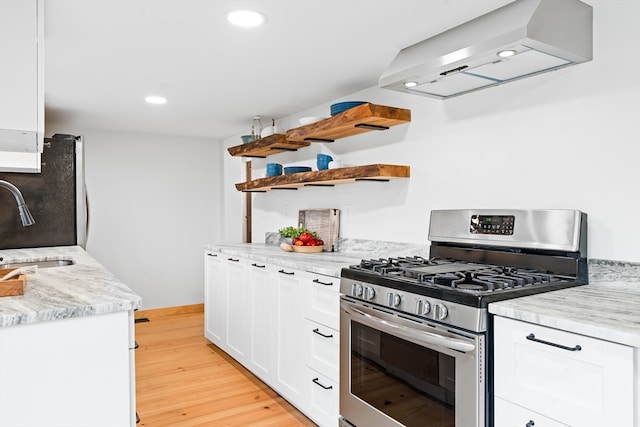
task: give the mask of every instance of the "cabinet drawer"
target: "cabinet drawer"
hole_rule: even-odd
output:
[[[307,365],[333,380],[338,382],[339,376],[339,343],[340,339],[338,331],[307,319],[305,323],[305,332],[309,346]]]
[[[334,427],[338,425],[339,407],[339,391],[338,382],[332,380],[308,367],[306,373],[306,380],[310,389],[309,414],[312,419],[321,427]]]
[[[530,410],[506,401],[497,397],[495,399],[495,406],[494,427],[570,427],[564,424],[553,420]]]
[[[564,331],[499,317],[495,317],[495,395],[571,426],[590,427],[633,425],[634,386],[633,381],[634,375],[633,348]]]
[[[340,279],[334,277],[318,275],[312,275],[309,280],[311,285],[306,288],[307,294],[307,318],[335,329],[339,329],[339,287]]]

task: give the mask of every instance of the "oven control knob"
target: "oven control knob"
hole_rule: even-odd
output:
[[[417,303],[417,314],[420,315],[426,315],[430,312],[431,308],[429,301],[425,300],[418,300]]]
[[[448,310],[445,305],[439,304],[435,304],[434,307],[434,315],[436,320],[444,320],[448,315]]]
[[[364,287],[364,299],[368,300],[372,300],[375,296],[375,290],[371,287]]]
[[[352,296],[357,297],[361,297],[363,292],[363,286],[357,283],[353,283],[355,284],[352,284]]]
[[[400,305],[401,301],[401,297],[399,294],[393,293],[388,293],[388,305],[391,307],[396,307]]]

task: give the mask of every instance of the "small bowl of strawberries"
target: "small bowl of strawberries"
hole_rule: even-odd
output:
[[[316,232],[313,232],[303,227],[295,228],[297,227],[287,227],[279,231],[282,238],[291,238],[291,246],[293,252],[306,253],[318,253],[324,251],[324,243],[322,239],[320,239]]]

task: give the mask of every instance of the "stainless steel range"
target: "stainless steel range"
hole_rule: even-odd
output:
[[[492,423],[490,343],[492,339],[487,305],[492,302],[587,284],[587,214],[573,210],[436,210],[431,213],[429,233],[431,243],[429,259],[413,256],[362,260],[360,264],[344,268],[341,275],[341,298],[340,423],[345,426],[489,427]]]

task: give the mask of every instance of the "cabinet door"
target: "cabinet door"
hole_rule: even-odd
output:
[[[276,267],[265,263],[252,261],[250,265],[251,301],[250,307],[251,329],[251,347],[248,368],[265,382],[270,383],[275,380],[277,331],[276,318],[277,311],[276,299],[278,280]]]
[[[81,426],[86,427],[131,426],[132,397],[130,391],[129,312],[124,311],[111,313],[33,323],[0,328],[0,427],[28,426]]]
[[[0,128],[5,129],[32,131],[37,131],[38,63],[38,9],[36,0],[0,0],[0,54],[2,58],[0,62]]]
[[[339,295],[339,287],[340,279],[333,277],[310,273],[308,282],[304,288],[306,293],[305,297],[306,303],[306,317],[309,319],[334,329],[339,329],[339,306],[340,302]]]
[[[233,357],[244,364],[248,361],[250,346],[250,280],[247,268],[248,263],[247,259],[231,256],[223,256],[223,261],[224,265],[227,301],[226,310],[227,342],[227,352]]]
[[[309,389],[309,401],[307,413],[320,427],[334,427],[338,426],[339,414],[339,395],[338,382],[319,373],[310,368],[306,368],[304,372],[304,380],[306,385]]]
[[[495,412],[494,421],[494,427],[570,427],[565,424],[560,423],[554,420],[550,419],[535,412],[509,402],[498,397],[494,398],[494,408]]]
[[[306,318],[305,324],[305,333],[307,341],[305,343],[307,354],[307,365],[316,371],[321,373],[337,383],[339,380],[339,350],[340,334],[337,330],[315,322]]]
[[[499,317],[495,317],[495,395],[516,404],[568,425],[576,427],[633,426],[634,404],[634,371],[633,348],[550,328]]]
[[[205,318],[205,337],[220,348],[226,351],[226,328],[227,302],[226,279],[222,261],[222,254],[217,252],[205,251],[205,310],[204,314]]]
[[[276,388],[288,401],[305,408],[306,396],[303,386],[303,378],[305,358],[305,350],[301,344],[304,343],[302,325],[304,320],[302,299],[303,295],[304,278],[308,275],[304,272],[287,268],[280,268],[278,272],[276,327],[278,331],[277,348],[277,369]]]
[[[0,66],[0,171],[13,172],[40,172],[40,154],[43,148],[44,130],[44,71],[43,62],[44,56],[42,46],[44,42],[43,30],[44,25],[42,0],[0,0]]]

